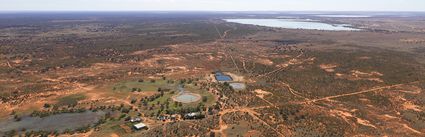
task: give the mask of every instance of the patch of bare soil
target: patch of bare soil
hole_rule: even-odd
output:
[[[112,137],[121,137],[115,133],[113,133],[109,136]]]
[[[407,123],[406,125],[403,120],[398,117],[387,114],[383,115],[379,115],[378,118],[385,123],[385,129],[390,130],[395,133],[400,134],[407,136],[419,136],[424,134],[422,132],[410,127]]]
[[[252,92],[256,93],[256,97],[257,96],[261,98],[265,98],[263,97],[267,95],[272,95],[272,93],[267,91],[265,91],[261,89],[257,89]]]
[[[358,59],[363,60],[367,60],[372,58],[368,56],[361,56],[363,57],[358,57]]]
[[[404,102],[402,106],[403,106],[403,109],[409,110],[413,110],[419,112],[423,111],[422,110],[421,107],[409,101],[405,102]]]
[[[166,60],[175,61],[183,60],[185,58],[175,54],[168,54],[166,55],[154,55],[154,58]]]
[[[241,82],[244,81],[244,76],[237,75],[233,73],[225,72],[225,74],[230,76],[231,78],[232,76],[233,81],[237,81]]]
[[[53,76],[49,75],[50,76],[44,76],[47,77],[42,79],[50,79],[51,82],[51,77],[55,77],[57,80],[58,78],[57,82],[63,81],[63,79],[74,77],[85,76],[95,76],[99,75],[103,73],[109,72],[117,69],[120,68],[126,67],[126,66],[122,64],[112,63],[96,63],[87,68],[69,69],[62,69],[55,72]]]
[[[212,61],[217,60],[219,59],[211,55],[207,55],[207,60]]]
[[[313,62],[315,59],[315,57],[311,57],[313,58],[300,59],[296,58],[292,59],[285,63],[277,65],[275,66],[278,67],[285,68],[291,65],[297,65],[305,63],[309,64],[313,63]]]
[[[13,60],[10,62],[17,64],[22,64],[20,63],[24,62],[24,60],[18,59],[14,60]]]
[[[314,57],[303,59],[298,59],[303,55],[305,54],[303,52],[301,53],[294,58],[290,60],[287,62],[281,64],[277,64],[276,67],[278,68],[269,72],[267,72],[263,74],[258,75],[258,77],[262,77],[266,76],[267,77],[272,74],[275,73],[282,71],[286,68],[291,65],[298,65],[306,63],[307,64],[313,64],[316,58]]]
[[[149,52],[146,50],[142,50],[140,51],[136,51],[130,54],[131,55],[141,55],[146,54]]]
[[[113,68],[117,68],[122,66],[122,64],[110,63],[96,63],[92,65],[91,68],[92,69],[100,69]]]
[[[169,54],[165,55],[155,55],[151,58],[143,60],[144,61],[137,62],[137,64],[142,66],[145,67],[158,67],[162,65],[168,65],[175,64],[181,61],[185,60],[185,58],[179,55],[173,54]]]
[[[132,129],[128,126],[124,124],[122,124],[119,126],[123,129],[125,129],[123,130],[127,133],[131,133],[132,131]]]
[[[349,74],[336,73],[335,76],[338,78],[346,79],[354,81],[359,80],[365,80],[379,82],[385,82],[380,78],[378,78],[383,76],[383,74],[375,71],[369,72],[369,73],[356,70],[352,70]]]
[[[405,93],[412,94],[418,94],[422,92],[422,89],[420,87],[412,85],[403,85],[405,86],[401,86],[399,87],[394,89],[394,90]]]
[[[172,71],[170,71],[171,73],[176,72],[188,72],[189,71],[186,66],[170,66],[165,68],[167,68],[168,69]]]
[[[355,123],[365,126],[371,127],[376,129],[377,127],[369,122],[368,120],[362,119],[353,115],[349,112],[348,111],[336,110],[335,109],[330,111],[332,115],[334,115],[338,116],[342,118],[348,123],[352,125],[353,124],[349,121],[353,119],[353,118],[357,121],[354,121]]]
[[[400,39],[400,42],[412,44],[416,44],[425,43],[425,39],[415,38],[410,38],[406,39]]]
[[[320,65],[319,66],[319,67],[327,72],[334,72],[336,67],[338,66],[335,64],[322,64]]]
[[[1,103],[0,101],[0,110],[2,110],[0,113],[0,119],[5,119],[9,117],[14,108],[11,104]]]
[[[358,77],[366,77],[370,76],[368,77],[377,76],[383,76],[383,74],[375,71],[370,72],[370,73],[358,71],[359,70],[352,70],[351,72],[353,76]]]
[[[267,65],[272,65],[275,63],[269,59],[265,58],[258,58],[260,59],[256,59],[255,62],[260,64]]]
[[[249,131],[243,135],[243,137],[247,137],[260,136],[261,134],[262,133],[256,130],[251,130]]]
[[[385,118],[392,119],[396,119],[397,117],[389,115],[390,114],[385,114],[383,115]]]
[[[418,134],[422,134],[423,133],[417,130],[412,128],[406,124],[403,124],[403,127],[413,132]]]

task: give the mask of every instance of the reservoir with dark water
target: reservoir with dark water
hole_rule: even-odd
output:
[[[12,118],[7,120],[0,121],[0,136],[6,132],[13,130],[17,131],[21,131],[24,129],[27,131],[55,131],[62,132],[67,129],[72,130],[86,126],[91,125],[99,121],[101,117],[105,115],[105,112],[99,111],[95,112],[89,111],[81,113],[66,113],[51,115],[43,118],[37,117],[29,117],[31,116],[23,117],[20,121],[16,121]]]

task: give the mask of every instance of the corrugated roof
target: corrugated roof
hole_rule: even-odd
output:
[[[144,123],[137,123],[139,124],[135,124],[134,127],[138,129],[142,128],[147,127]]]

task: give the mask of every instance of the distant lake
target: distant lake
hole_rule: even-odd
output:
[[[314,16],[323,17],[327,17],[342,18],[365,18],[370,17],[372,16],[364,15],[345,15],[337,14],[335,15],[316,15]]]
[[[341,31],[358,31],[361,29],[352,28],[350,25],[346,24],[330,24],[318,22],[310,20],[302,19],[225,19],[225,21],[230,22],[244,24],[256,25],[270,27],[284,28],[293,29],[299,29],[320,30]]]

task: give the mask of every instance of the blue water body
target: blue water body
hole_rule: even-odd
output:
[[[219,71],[218,71],[216,72],[215,73],[215,77],[217,81],[232,81],[233,80],[230,76],[226,75]]]
[[[225,19],[225,21],[230,22],[244,24],[256,25],[270,27],[284,28],[293,29],[300,29],[319,30],[340,31],[358,31],[361,29],[352,28],[350,25],[346,24],[329,24],[315,21],[306,19]]]
[[[224,75],[216,75],[215,77],[217,81],[232,81],[232,78],[230,76]]]
[[[214,75],[224,75],[222,72],[218,71],[214,73],[216,74]]]

